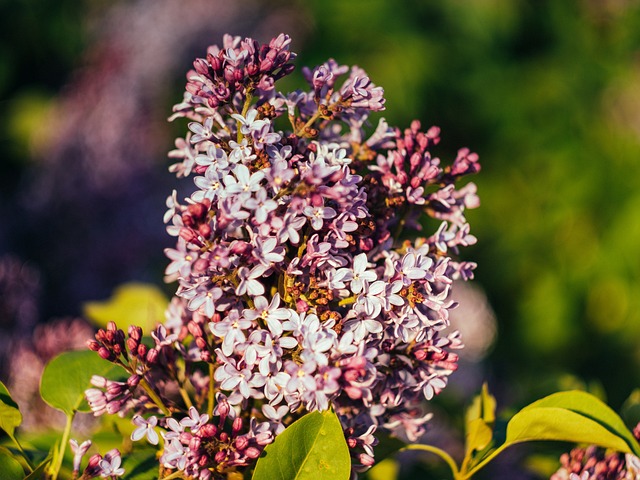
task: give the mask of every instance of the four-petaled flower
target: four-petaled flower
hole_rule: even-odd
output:
[[[152,416],[146,419],[139,415],[135,415],[132,420],[132,421],[138,428],[133,431],[131,435],[131,440],[138,441],[146,436],[148,442],[153,445],[157,445],[159,440],[158,433],[154,430],[158,422],[156,417]]]

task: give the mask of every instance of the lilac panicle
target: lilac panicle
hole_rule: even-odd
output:
[[[460,177],[480,170],[477,155],[463,148],[451,165],[445,165],[430,152],[439,141],[439,129],[433,127],[424,132],[416,120],[406,130],[392,129],[382,118],[373,132],[366,132],[370,114],[385,109],[384,91],[361,68],[342,66],[333,60],[303,72],[311,90],[288,94],[277,91],[277,81],[293,71],[290,37],[282,34],[265,44],[226,35],[221,46],[212,46],[188,74],[185,96],[170,119],[188,118],[188,132],[169,155],[177,162],[169,169],[179,177],[193,177],[192,195],[180,201],[174,191],[168,198],[164,220],[177,245],[165,251],[170,261],[165,271],[167,281],[177,281],[177,291],[167,312],[167,323],[151,332],[154,344],[143,343],[140,330],[131,328],[127,337],[113,325],[99,332],[89,346],[104,358],[124,366],[136,381],[110,385],[102,381],[87,393],[95,413],[134,411],[134,440],[157,441],[156,428],[165,440],[160,462],[165,469],[199,479],[222,478],[229,472],[250,468],[262,451],[286,426],[307,411],[334,409],[340,419],[357,471],[373,465],[377,431],[400,432],[414,441],[424,432],[430,416],[421,406],[447,386],[448,376],[456,370],[461,341],[458,332],[445,333],[454,304],[450,297],[453,280],[471,278],[475,263],[455,261],[451,255],[474,243],[464,211],[479,205],[474,184],[457,187]],[[425,227],[433,232],[410,241]],[[290,129],[277,129],[288,122]]]

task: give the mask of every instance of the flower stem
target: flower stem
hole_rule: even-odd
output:
[[[183,472],[179,470],[165,477],[161,477],[161,480],[169,480],[173,479],[184,478],[182,474],[183,474]]]
[[[34,468],[35,468],[31,461],[24,450],[17,438],[14,437],[16,436],[11,437],[25,461],[29,469],[29,473],[33,472]]]
[[[171,416],[171,412],[162,401],[158,395],[151,387],[145,378],[141,378],[139,385],[144,389],[151,399],[160,409],[165,416]]]
[[[443,459],[448,465],[452,471],[454,480],[460,480],[463,478],[467,478],[461,476],[456,464],[452,457],[446,452],[436,447],[430,445],[418,444],[410,444],[400,450],[400,451],[409,450],[416,450],[425,451],[436,455]]]
[[[212,363],[209,363],[209,381],[208,398],[207,413],[210,419],[213,414],[215,394],[214,385],[214,367]]]
[[[499,447],[490,454],[483,458],[483,460],[472,468],[472,469],[467,472],[462,471],[462,479],[468,479],[470,478],[481,469],[498,455],[510,445],[505,443]]]
[[[251,104],[253,97],[252,93],[248,91],[247,94],[243,107],[241,114],[244,118]],[[240,121],[236,121],[237,129],[237,143],[241,143],[242,140],[244,136],[243,135],[241,131],[241,127],[242,125]]]
[[[188,410],[193,405],[189,396],[183,386],[180,386],[179,389],[180,394]]]
[[[295,132],[296,136],[303,136],[307,128],[311,127],[315,121],[319,118],[321,114],[320,115],[319,109],[297,132]]]
[[[73,419],[75,415],[75,411],[70,414],[67,414],[67,419],[65,427],[57,455],[56,460],[56,464],[53,466],[53,470],[51,472],[51,479],[56,480],[58,476],[59,471],[62,465],[64,454],[66,450],[66,446],[69,440]]]

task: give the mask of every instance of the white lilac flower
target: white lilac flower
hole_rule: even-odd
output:
[[[191,143],[196,144],[209,139],[213,136],[212,130],[213,122],[213,117],[207,117],[202,124],[197,122],[190,122],[187,127],[195,134],[190,138]]]
[[[243,134],[248,135],[253,132],[261,129],[263,125],[268,124],[267,120],[261,119],[257,119],[258,112],[255,108],[251,108],[244,117],[239,114],[232,114],[231,117],[241,124],[241,128],[240,129]]]
[[[120,453],[117,449],[113,449],[107,453],[99,463],[100,471],[100,476],[104,478],[109,477],[120,476],[124,476],[125,470],[121,466],[122,459],[121,458]]]
[[[159,437],[155,429],[158,422],[156,417],[152,416],[147,419],[144,418],[139,415],[135,415],[131,421],[138,427],[131,433],[131,441],[138,441],[146,436],[148,442],[154,445],[158,445]]]
[[[206,424],[209,420],[209,415],[205,414],[200,415],[198,411],[193,407],[189,407],[188,417],[183,418],[179,423],[183,427],[188,427],[192,433],[197,433],[200,428]]]

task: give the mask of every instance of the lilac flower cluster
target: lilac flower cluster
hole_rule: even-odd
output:
[[[169,234],[178,237],[175,248],[167,249],[166,281],[178,281],[178,288],[167,312],[167,322],[152,333],[154,344],[147,347],[135,326],[130,328],[127,336],[113,324],[98,333],[89,346],[104,358],[123,365],[132,375],[126,383],[95,379],[88,396],[95,414],[135,411],[133,439],[158,443],[157,425],[164,440],[162,467],[202,479],[220,478],[230,471],[249,466],[285,427],[307,411],[334,409],[342,423],[355,470],[366,469],[374,463],[375,431],[387,430],[416,441],[430,417],[422,405],[446,387],[448,376],[456,369],[458,356],[451,351],[463,347],[458,333],[443,334],[455,303],[449,298],[453,280],[473,278],[474,263],[454,261],[450,255],[475,242],[463,212],[479,205],[474,183],[456,189],[457,179],[480,170],[477,155],[462,148],[452,165],[442,166],[429,150],[440,141],[436,126],[423,133],[417,120],[405,132],[390,128],[382,118],[371,134],[366,133],[370,113],[385,109],[383,93],[359,67],[345,67],[332,60],[303,72],[311,89],[282,95],[274,84],[293,69],[289,37],[282,34],[265,44],[226,35],[222,47],[212,46],[189,74],[183,102],[175,106],[172,118],[187,117],[189,133],[176,141],[171,170],[182,178],[193,174],[196,190],[181,203],[175,191],[168,199],[165,220]],[[434,218],[434,234],[414,238]]]
[[[551,476],[549,480],[640,480],[640,459],[634,455],[610,451],[592,445],[585,448],[575,448],[568,453],[563,454],[560,459],[561,468]],[[640,439],[640,422],[635,428],[633,432],[636,439]]]

